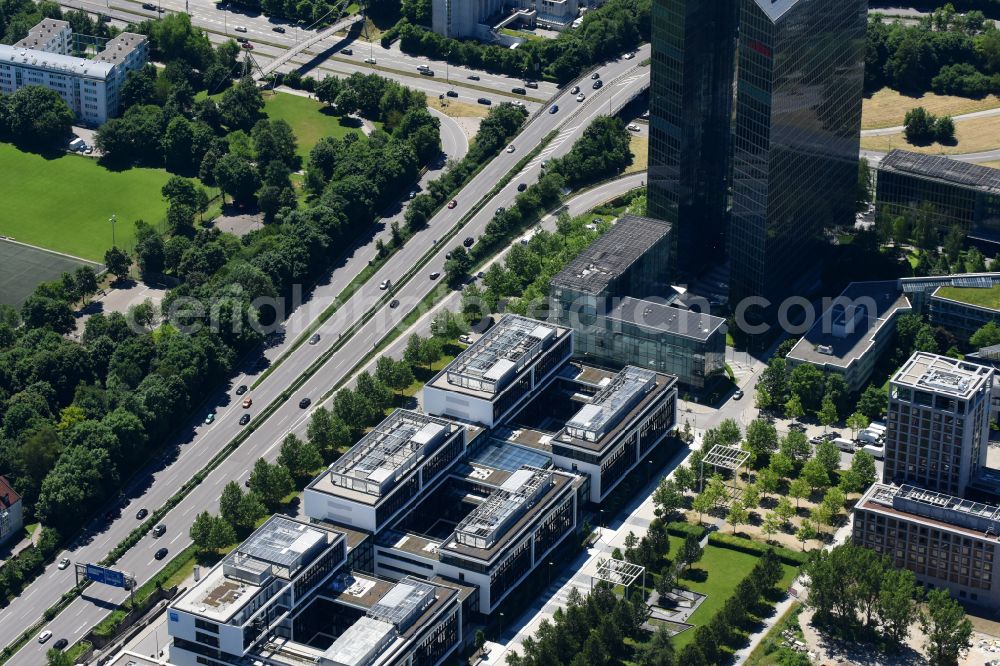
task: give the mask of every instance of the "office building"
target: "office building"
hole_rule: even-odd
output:
[[[759,296],[776,303],[820,267],[823,228],[854,223],[857,178],[867,11],[866,0],[740,0],[735,122],[733,141],[732,211],[728,237],[731,303],[735,308],[745,298]]]
[[[798,341],[785,358],[790,367],[808,363],[827,373],[835,373],[843,376],[849,392],[858,392],[864,388],[871,376],[875,366],[893,341],[897,316],[912,311],[910,303],[897,282],[893,281],[857,282],[848,285]]]
[[[681,384],[695,390],[703,389],[710,378],[724,372],[726,320],[688,309],[680,301],[681,294],[667,283],[671,246],[671,226],[659,220],[625,215],[569,263],[550,283],[550,318],[561,326],[573,328],[574,355],[584,362],[615,368],[633,365],[675,375]]]
[[[476,39],[484,42],[508,45],[514,45],[524,40],[502,33],[503,28],[542,28],[559,31],[571,27],[588,3],[580,0],[431,0],[431,27],[434,32],[455,39]],[[601,4],[592,1],[591,5]]]
[[[993,370],[988,367],[934,354],[916,352],[891,378],[882,482],[886,483],[915,485],[925,489],[964,497],[968,487],[986,466]]]
[[[251,664],[344,666],[441,664],[462,643],[469,587],[407,578],[393,582],[351,569],[348,553],[363,545],[355,534],[275,515],[168,607],[168,633],[173,639],[169,657],[174,666]]]
[[[1000,507],[980,503],[908,485],[892,486],[876,483],[869,488],[854,508],[852,537],[854,545],[863,546],[890,557],[897,567],[912,570],[918,581],[926,586],[946,589],[959,600],[993,608],[1000,606],[1000,585],[995,584],[994,573],[1000,529]]]
[[[29,32],[29,36],[14,45],[0,45],[0,94],[12,94],[23,86],[38,85],[55,91],[64,99],[81,124],[98,125],[118,114],[120,106],[120,90],[128,72],[141,68],[148,58],[148,39],[143,35],[124,32],[107,42],[103,50],[93,59],[72,56],[72,33],[68,23],[46,18]]]
[[[506,315],[474,344],[462,352],[423,388],[423,403],[425,411],[432,415],[449,417],[488,427],[494,426],[523,405],[534,392],[539,390],[554,377],[558,369],[573,354],[573,336],[569,329],[514,315]]]
[[[954,226],[960,227],[973,241],[977,240],[992,244],[1000,243],[1000,169],[955,160],[944,156],[920,154],[896,149],[880,160],[877,170],[875,208],[877,217],[892,220],[899,216],[910,217],[928,215],[942,236]]]
[[[650,90],[648,209],[651,216],[667,221],[673,228],[673,267],[686,274],[696,273],[723,257],[730,164],[730,145],[737,10],[739,3],[714,0],[655,0],[652,4],[652,58]]]
[[[0,474],[0,544],[21,538],[23,525],[23,505],[21,496],[16,492],[5,477]]]

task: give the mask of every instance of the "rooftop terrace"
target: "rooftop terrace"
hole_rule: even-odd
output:
[[[590,404],[584,406],[566,423],[566,431],[570,436],[589,441],[595,441],[601,438],[616,424],[650,391],[656,386],[656,372],[628,365],[618,373],[611,382],[595,395]]]
[[[480,549],[487,549],[494,545],[512,524],[516,522],[548,489],[552,484],[552,471],[528,467],[524,467],[513,474],[496,490],[491,493],[485,502],[472,511],[455,529],[455,539],[458,543]]]
[[[923,352],[917,352],[907,360],[892,378],[892,385],[906,386],[949,395],[956,398],[967,399],[977,393],[990,379],[992,372],[991,368],[951,358]]]

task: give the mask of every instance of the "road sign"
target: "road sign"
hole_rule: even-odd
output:
[[[97,565],[88,563],[85,567],[85,572],[86,578],[92,581],[106,585],[128,589],[127,580],[126,575],[122,572]]]

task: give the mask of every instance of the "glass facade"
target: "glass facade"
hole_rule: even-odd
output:
[[[728,242],[731,264],[731,301],[734,305],[748,296],[763,296],[774,301],[787,294],[816,265],[822,231],[829,226],[854,222],[861,111],[867,3],[863,0],[741,0],[737,68],[737,89],[733,143],[733,200]]]
[[[652,60],[650,94],[650,128],[648,186],[648,209],[651,216],[668,221],[673,225],[675,236],[673,251],[676,268],[685,273],[694,273],[723,256],[729,167],[729,149],[736,32],[736,3],[717,0],[654,0],[652,7]]]
[[[994,241],[1000,241],[1000,195],[982,191],[972,186],[944,182],[937,179],[885,169],[879,169],[876,184],[876,215],[880,218],[893,219],[900,216],[916,219],[918,215],[928,215],[943,236],[954,225],[960,226],[965,233],[981,234]],[[924,210],[919,210],[924,203],[931,204]]]

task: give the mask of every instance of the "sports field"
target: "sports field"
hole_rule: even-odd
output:
[[[140,218],[155,225],[163,219],[167,207],[159,190],[169,177],[164,169],[134,168],[119,172],[111,171],[99,165],[96,160],[87,157],[67,154],[51,159],[32,153],[23,152],[8,144],[0,144],[0,197],[4,211],[0,218],[0,234],[30,244],[95,261],[102,261],[105,252],[112,244],[111,215],[116,215],[115,239],[119,247],[131,248],[134,242],[134,221]]]
[[[293,94],[277,92],[273,94],[265,94],[265,113],[269,118],[285,120],[291,127],[297,141],[297,152],[302,158],[304,167],[310,151],[323,136],[342,137],[351,132],[360,132],[360,124],[350,118],[346,119],[343,124],[341,118],[333,114],[331,109],[321,102],[305,97]]]
[[[44,250],[5,240],[0,240],[0,304],[10,305],[19,308],[39,283],[56,279],[64,272],[72,272],[79,266],[90,263]],[[101,265],[91,263],[96,271]]]

